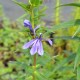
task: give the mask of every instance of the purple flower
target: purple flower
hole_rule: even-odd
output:
[[[24,20],[24,26],[27,27],[32,27],[32,26],[29,20]]]
[[[29,20],[24,20],[24,26],[29,28],[31,32],[34,32],[31,24]]]
[[[41,34],[39,38],[38,37],[25,44],[24,43],[23,49],[26,49],[30,47],[31,45],[32,47],[30,51],[30,54],[33,55],[36,53],[40,54],[38,55],[43,55],[43,51],[44,53],[42,43],[42,39]]]
[[[44,52],[43,50],[42,41],[42,34],[38,37],[37,37],[34,39],[25,44],[24,43],[23,49],[26,49],[32,46],[31,51],[30,49],[30,54],[33,55],[36,53],[37,53],[42,56]],[[51,46],[52,44],[51,40],[48,40],[48,41],[50,44]]]
[[[29,20],[24,20],[24,26],[29,28],[32,33],[35,34],[35,31],[41,26],[39,25],[37,26],[33,29],[31,24]]]

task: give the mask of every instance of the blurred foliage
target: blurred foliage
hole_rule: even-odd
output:
[[[47,28],[45,30],[44,25],[45,27],[44,22],[41,22],[41,28],[36,32],[38,33],[42,32],[43,33],[43,37],[46,38],[46,35],[52,39],[54,44],[53,45],[52,47],[51,47],[44,42],[44,49],[45,51],[43,56],[42,57],[38,55],[37,56],[37,62],[35,76],[36,74],[36,80],[80,80],[80,61],[79,63],[80,57],[80,36],[79,32],[75,37],[72,38],[72,36],[71,31],[73,30],[72,28],[75,27],[76,25],[80,25],[80,19],[77,18],[77,19],[66,22],[61,23],[50,28],[51,29]],[[31,55],[29,54],[29,50],[23,50],[22,47],[24,43],[25,42],[29,42],[27,41],[31,40],[30,33],[28,29],[26,28],[22,28],[24,27],[22,23],[26,15],[28,20],[29,16],[27,15],[29,14],[21,16],[16,22],[12,22],[7,18],[6,17],[3,12],[2,7],[0,7],[0,19],[1,17],[0,24],[0,80],[32,80],[33,68],[34,68],[32,65],[33,59]],[[34,4],[33,0],[30,0],[32,5],[32,3],[33,3],[35,7],[41,4],[41,2],[37,2],[35,1],[42,1],[40,0],[34,0],[35,2],[35,3]],[[19,3],[16,2],[17,4],[22,6],[23,8],[27,7],[26,8],[30,6],[28,5],[23,6],[23,3],[19,2]],[[71,26],[71,29],[70,30],[69,30],[65,28],[70,28]],[[55,32],[55,33],[52,32],[56,31]],[[45,10],[44,8],[43,11]],[[59,32],[62,31],[61,33]],[[37,16],[39,16],[38,14]],[[64,31],[64,35],[63,33]]]

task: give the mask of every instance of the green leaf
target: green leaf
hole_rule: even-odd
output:
[[[79,45],[75,59],[74,67],[74,71],[76,67],[79,66],[80,60],[80,45]]]
[[[70,40],[79,40],[80,42],[80,37],[74,36],[76,37],[68,36],[56,36],[52,39],[59,39]]]
[[[80,19],[76,19],[78,20],[73,20],[65,22],[63,22],[50,28],[46,28],[47,32],[45,33],[49,32],[51,32],[64,28],[68,28],[78,25],[80,25]]]
[[[49,74],[49,77],[51,77],[55,72],[56,71],[60,69],[63,65],[68,63],[73,60],[74,60],[75,56],[75,54],[71,54],[70,56],[66,58],[55,67],[53,71]]]
[[[32,80],[33,78],[33,76],[30,76],[25,79],[27,80]]]
[[[73,35],[72,37],[76,36],[76,33],[77,35],[80,31],[80,25],[79,27]]]
[[[40,6],[38,5],[42,4],[42,0],[29,0],[30,4],[36,7],[36,6]]]
[[[17,21],[21,21],[22,20],[26,17],[30,15],[27,14],[24,14],[18,18]]]
[[[80,3],[70,3],[68,4],[63,4],[59,6],[56,7],[56,8],[64,6],[69,6],[80,7]]]
[[[80,66],[78,66],[77,71],[77,80],[80,80]]]
[[[24,4],[26,3],[19,2],[15,0],[12,1],[14,2],[18,5],[22,7],[25,11],[30,11],[30,5]]]
[[[11,73],[12,69],[10,68],[1,68],[0,71],[0,75],[4,75],[10,73]]]

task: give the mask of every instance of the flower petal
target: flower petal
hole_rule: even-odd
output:
[[[50,39],[46,40],[48,41],[50,45],[52,45],[52,41]]]
[[[36,31],[40,26],[41,25],[39,25],[35,27],[34,30],[34,34],[37,34],[35,33]]]
[[[24,45],[22,48],[25,49],[29,48],[34,42],[36,40],[34,39],[25,44]]]
[[[39,25],[35,27],[34,30],[35,31],[41,26]]]
[[[26,27],[30,27],[31,25],[30,21],[28,20],[24,20],[24,26]]]
[[[24,20],[24,26],[29,28],[32,33],[34,33],[32,26],[29,20]]]
[[[43,49],[42,42],[40,40],[36,43],[38,44],[38,54],[42,56],[44,52]]]
[[[33,45],[30,51],[31,55],[34,55],[37,51],[37,38]]]

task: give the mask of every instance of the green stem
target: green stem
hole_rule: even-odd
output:
[[[32,7],[32,15],[31,13],[32,21],[32,27],[34,30],[34,12]]]
[[[33,63],[34,70],[33,75],[33,80],[35,80],[35,76],[34,72],[36,71],[36,53],[33,58],[34,58]],[[34,30],[34,24],[35,26],[34,21],[34,14],[33,5],[32,7],[32,11],[31,15],[32,23],[32,27]],[[33,37],[34,38],[35,38],[34,34]]]
[[[34,72],[36,71],[36,53],[34,56],[34,60],[33,64],[34,68]],[[33,72],[33,80],[35,80],[35,75]]]
[[[60,0],[56,0],[56,7],[57,7],[59,8],[56,8],[55,17],[56,15],[56,21],[55,19],[56,23],[57,25],[60,21],[59,17],[60,15],[60,11],[59,13],[60,9],[59,7],[58,7],[60,4]]]
[[[75,8],[75,13],[76,13],[75,15],[75,19],[79,19],[80,17],[80,8]],[[75,3],[80,3],[80,0],[74,0]]]

